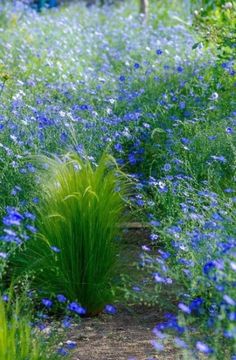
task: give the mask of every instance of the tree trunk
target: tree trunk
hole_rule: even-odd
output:
[[[148,0],[140,0],[140,14],[143,16],[143,20],[146,22],[148,14]]]

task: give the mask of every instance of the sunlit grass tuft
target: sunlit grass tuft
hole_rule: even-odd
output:
[[[18,299],[15,304],[7,303],[0,298],[0,360],[55,360],[60,357],[55,353],[49,353],[49,350],[45,342],[42,338],[35,334],[33,334],[29,316],[22,315],[22,305]]]
[[[28,241],[23,249],[17,252],[12,262],[17,277],[32,271],[34,286],[51,294],[64,294],[71,300],[77,300],[86,308],[89,313],[101,310],[105,304],[112,300],[112,281],[118,257],[117,240],[120,230],[119,224],[123,221],[124,211],[124,185],[121,174],[112,158],[106,155],[103,156],[97,166],[93,165],[88,161],[81,160],[77,155],[71,155],[64,161],[43,158],[44,162],[48,164],[49,169],[42,185],[43,197],[38,209],[38,218],[37,223],[38,233],[35,238]]]

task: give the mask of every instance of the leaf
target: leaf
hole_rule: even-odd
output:
[[[196,43],[192,46],[192,50],[197,49],[195,48],[199,48],[198,47],[201,43],[202,42],[198,42]]]
[[[155,135],[161,134],[165,134],[166,133],[165,130],[164,130],[160,128],[155,128],[152,133],[151,136],[152,139],[154,139]]]

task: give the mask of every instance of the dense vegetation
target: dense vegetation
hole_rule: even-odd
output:
[[[128,301],[157,306],[165,312],[165,321],[155,326],[153,344],[158,352],[170,341],[182,349],[187,359],[199,359],[202,353],[212,359],[236,360],[236,311],[235,273],[236,269],[236,172],[236,69],[235,2],[211,1],[194,2],[166,0],[158,3],[150,0],[149,17],[146,23],[140,21],[138,2],[132,1],[89,8],[82,3],[68,5],[38,13],[21,3],[3,5],[0,14],[0,210],[1,221],[0,264],[3,300],[0,304],[0,354],[10,347],[13,354],[22,351],[22,359],[45,359],[45,345],[49,360],[59,356],[47,338],[46,345],[35,331],[50,314],[62,318],[62,324],[68,324],[73,316],[91,315],[103,310],[115,312],[110,302],[124,296]],[[123,270],[119,253],[122,243],[122,228],[127,218],[147,224],[150,234],[148,243],[143,243],[137,263],[138,277]],[[22,301],[30,303],[34,332],[30,331],[29,318],[18,309]],[[19,324],[14,316],[14,312],[23,319]],[[59,352],[67,356],[68,349],[63,347]],[[16,305],[11,305],[16,296]]]

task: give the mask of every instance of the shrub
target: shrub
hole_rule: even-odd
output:
[[[235,54],[236,34],[235,28],[236,24],[236,5],[235,1],[230,2],[220,1],[216,2],[212,1],[210,2],[206,2],[200,10],[200,11],[195,10],[195,18],[193,24],[195,28],[199,33],[205,45],[217,50],[217,54],[220,59],[233,59]],[[198,44],[195,44],[194,47],[198,46]]]
[[[15,276],[18,277],[29,272],[33,273],[33,283],[35,287],[52,294],[64,293],[71,301],[76,299],[86,308],[89,313],[101,310],[106,303],[111,300],[112,294],[111,283],[118,255],[115,239],[119,234],[119,228],[124,212],[123,187],[119,173],[112,158],[104,155],[96,167],[88,161],[83,161],[76,155],[72,155],[65,161],[61,161],[44,158],[45,162],[49,165],[49,178],[42,179],[43,198],[37,211],[38,217],[36,226],[38,231],[34,239],[29,240],[15,255],[12,259],[12,264],[15,269]]]

